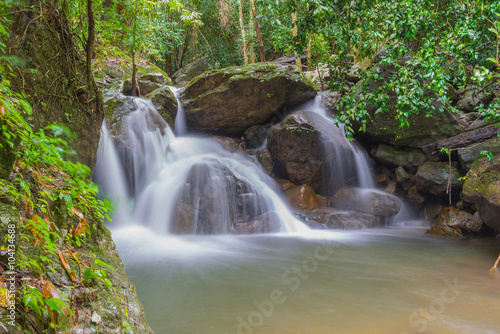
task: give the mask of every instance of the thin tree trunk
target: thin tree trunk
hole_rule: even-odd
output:
[[[292,15],[293,32],[293,36],[294,38],[297,37],[298,33],[298,27],[296,23],[297,19],[297,12],[293,12]],[[295,49],[294,53],[296,61],[296,64],[298,68],[300,73],[302,73],[302,65],[300,56],[298,55],[296,50]]]
[[[256,17],[256,13],[254,0],[250,0],[251,9],[251,13],[253,13],[253,19],[254,23],[260,50],[260,54],[261,62],[265,62],[266,60],[265,61],[264,47],[262,39],[258,22]]]
[[[312,55],[311,51],[313,39],[313,35],[311,33],[309,36],[309,40],[307,50],[307,70],[310,71],[312,70]]]
[[[89,93],[92,89],[93,80],[92,73],[92,63],[93,47],[95,36],[95,23],[93,11],[92,6],[92,0],[87,0],[88,27],[88,33],[86,49],[87,59],[86,69],[87,71],[87,90]]]
[[[139,96],[137,87],[137,78],[136,76],[137,68],[135,60],[135,50],[136,32],[137,12],[138,8],[137,4],[137,0],[135,0],[135,13],[134,22],[133,33],[132,54],[133,67],[132,74],[132,90],[131,95],[134,96]]]
[[[239,0],[239,20],[242,37],[243,41],[244,59],[245,65],[249,64],[248,63],[248,60],[247,43],[244,25],[243,16],[243,12],[241,0]]]

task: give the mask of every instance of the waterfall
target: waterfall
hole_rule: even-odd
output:
[[[323,144],[326,152],[334,152],[333,156],[334,160],[328,162],[328,178],[331,184],[327,185],[331,196],[337,190],[345,186],[350,175],[354,172],[357,178],[359,187],[366,189],[374,189],[375,185],[373,176],[371,172],[368,154],[356,143],[348,140],[345,133],[344,124],[335,120],[331,113],[329,114],[324,105],[324,97],[320,92],[316,97],[302,105],[294,108],[294,111],[300,110],[309,112],[308,118],[314,125],[328,140],[324,140]]]
[[[147,226],[158,234],[208,234],[305,231],[309,229],[296,219],[272,188],[275,183],[259,166],[240,153],[227,151],[215,140],[208,137],[176,136],[149,100],[118,95],[117,99],[131,99],[131,103],[125,103],[120,110],[122,117],[119,130],[108,131],[106,123],[103,124],[94,179],[100,184],[103,192],[119,198],[118,208],[119,216],[114,218],[114,225],[138,224]],[[181,122],[177,113],[176,132],[183,135]],[[179,102],[179,112],[183,108]]]
[[[178,136],[183,136],[187,134],[187,126],[185,117],[184,113],[184,109],[182,104],[179,98],[180,94],[182,90],[183,89],[172,86],[169,86],[169,88],[172,92],[177,100],[178,106],[177,114],[175,120],[174,126],[175,130],[175,134]]]

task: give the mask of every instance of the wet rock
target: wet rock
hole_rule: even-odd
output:
[[[422,209],[419,214],[421,218],[426,219],[432,219],[436,218],[444,207],[443,201],[442,200],[438,198],[434,198],[427,203],[425,205]]]
[[[500,153],[500,138],[493,138],[486,141],[472,145],[468,147],[461,149],[457,150],[460,161],[463,169],[465,170],[469,170],[474,160],[480,157],[482,151],[486,151],[496,153]]]
[[[408,174],[404,168],[404,167],[399,166],[395,171],[397,181],[405,191],[407,191],[415,184],[415,180],[413,175]]]
[[[439,215],[438,220],[438,225],[442,226],[446,226],[450,228],[459,229],[464,231],[475,232],[479,232],[481,229],[482,222],[476,218],[473,218],[473,214],[463,210],[459,210],[452,207],[448,207],[443,209]]]
[[[306,214],[305,219],[306,224],[311,225],[315,222],[329,229],[337,229],[348,230],[381,227],[380,218],[369,214],[356,211],[344,211],[333,209],[318,209]]]
[[[247,149],[258,148],[263,146],[267,137],[269,130],[272,125],[268,124],[269,125],[254,125],[247,129],[244,133],[245,142],[245,146]]]
[[[385,174],[380,174],[376,176],[375,181],[379,184],[385,186],[390,181],[388,176]]]
[[[162,87],[164,85],[153,82],[145,80],[139,79],[137,80],[138,84],[138,92],[140,96],[145,96],[155,90]],[[126,79],[123,83],[122,93],[126,95],[131,95],[132,93],[132,80],[130,79]]]
[[[243,148],[241,147],[236,139],[230,137],[220,136],[213,136],[212,138],[228,151],[233,153],[236,152],[243,152]]]
[[[188,127],[192,130],[230,134],[241,133],[253,125],[261,124],[276,116],[285,106],[304,102],[316,94],[314,89],[302,80],[299,73],[292,72],[283,67],[277,65],[260,63],[250,65],[226,68],[209,72],[199,76],[192,80],[181,95],[184,106]]]
[[[312,112],[297,111],[287,117],[283,122],[272,127],[268,136],[268,147],[273,157],[276,175],[288,179],[296,184],[306,184],[312,187],[317,193],[326,194],[333,192],[342,187],[348,179],[355,176],[356,172],[352,151],[346,142],[341,131],[333,131],[325,122],[323,117]]]
[[[397,186],[397,182],[394,180],[392,180],[388,182],[388,184],[384,187],[384,191],[389,194],[394,195],[396,192]]]
[[[238,231],[250,230],[261,231],[271,231],[276,232],[276,226],[281,226],[280,218],[276,215],[264,215],[269,212],[268,199],[250,184],[235,176],[233,172],[223,165],[215,161],[196,164],[191,168],[186,182],[178,194],[178,201],[175,208],[174,216],[170,224],[170,232],[177,234],[221,234],[230,233],[236,226]],[[237,223],[242,225],[233,225]]]
[[[330,200],[322,196],[318,195],[316,195],[316,200],[318,204],[318,208],[326,208],[328,205],[330,201]]]
[[[446,193],[448,182],[450,175],[450,169],[448,163],[438,162],[426,162],[419,167],[415,177],[416,189],[419,191],[428,193],[439,196],[446,196]],[[451,171],[451,189],[452,195],[457,196],[461,191],[463,182],[459,179],[461,176],[457,168],[452,166]]]
[[[356,229],[371,228],[380,227],[380,218],[366,213],[355,211],[338,211],[331,213],[325,223],[328,229],[334,229],[352,230]]]
[[[270,152],[267,148],[264,148],[257,151],[257,159],[260,164],[265,172],[269,175],[272,173],[273,169],[273,160],[272,156]]]
[[[308,212],[318,208],[318,204],[316,196],[314,189],[307,185],[302,185],[295,187],[288,190],[284,193],[284,196],[288,203],[289,203],[295,208],[304,211]]]
[[[398,148],[385,144],[380,144],[371,151],[371,155],[376,159],[384,164],[389,167],[404,166],[408,168],[414,168],[420,166],[426,160],[426,156],[421,150],[413,148]]]
[[[323,94],[324,102],[325,109],[334,114],[338,112],[338,106],[342,97],[342,95],[340,92],[327,90],[322,93]]]
[[[497,231],[500,231],[500,160],[500,154],[496,154],[491,164],[487,158],[479,158],[472,164],[471,168],[466,177],[462,194],[462,198],[467,201],[475,204],[478,210],[480,218],[484,223]]]
[[[286,191],[294,187],[296,187],[296,185],[292,182],[288,180],[282,179],[278,179],[277,181],[280,187],[283,191]]]
[[[472,86],[468,86],[462,98],[458,101],[457,106],[458,109],[468,112],[474,112],[475,108],[482,104],[486,105],[494,98],[494,93],[493,89],[490,89],[482,87]]]
[[[336,209],[349,210],[354,210],[382,217],[390,217],[396,215],[401,208],[401,201],[395,196],[380,191],[354,188],[349,189],[343,189],[336,193],[332,201]]]
[[[167,85],[160,88],[156,89],[150,93],[145,96],[145,98],[151,99],[152,103],[156,107],[158,112],[169,125],[173,129],[175,119],[177,112],[178,108],[178,104],[176,99],[174,95]]]
[[[408,191],[407,195],[407,199],[411,202],[420,204],[424,202],[425,202],[425,197],[417,190],[416,186],[412,186]]]
[[[231,234],[251,234],[270,233],[279,232],[281,227],[279,223],[279,218],[273,213],[266,213],[256,217],[253,221],[246,223],[234,223],[231,230]]]

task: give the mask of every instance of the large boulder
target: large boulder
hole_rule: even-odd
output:
[[[461,179],[460,173],[456,167],[452,166],[450,171],[449,163],[439,162],[426,162],[419,167],[415,176],[416,190],[439,196],[445,196],[447,191],[448,181],[450,178],[452,196],[455,196],[459,194],[461,190],[463,182]],[[451,178],[449,177],[451,172]]]
[[[366,213],[371,215],[383,217],[391,217],[397,214],[401,208],[401,201],[396,196],[380,191],[356,188],[350,188],[348,189],[343,189],[336,193],[332,201],[335,208],[343,210],[353,210]]]
[[[316,94],[313,88],[305,83],[298,72],[294,72],[278,65],[260,63],[246,66],[224,68],[220,70],[215,70],[199,76],[192,80],[181,95],[181,100],[184,106],[187,124],[190,130],[230,134],[241,133],[253,125],[264,123],[280,112],[285,106],[305,102]]]
[[[250,184],[239,178],[228,168],[216,161],[208,161],[194,165],[191,169],[184,185],[178,194],[178,200],[173,218],[170,224],[170,232],[177,234],[222,234],[234,232],[239,234],[245,231],[254,231],[246,233],[269,232],[279,232],[281,225],[280,217],[272,214],[272,209],[268,204],[268,199]]]
[[[168,86],[163,86],[155,90],[144,97],[150,99],[155,107],[156,107],[158,112],[169,125],[173,128],[175,118],[177,114],[178,106],[177,100],[172,92]]]
[[[457,108],[464,111],[469,112],[474,112],[475,108],[481,105],[487,105],[494,97],[494,91],[493,86],[489,87],[479,87],[471,85],[467,87],[463,95],[462,99],[459,100],[457,104]]]
[[[311,222],[317,223],[329,229],[336,229],[349,230],[380,227],[381,225],[380,218],[376,216],[366,213],[355,211],[348,211],[326,208],[315,210],[305,215],[305,223],[311,226]]]
[[[467,175],[463,188],[462,197],[466,200],[476,205],[480,216],[483,222],[497,231],[500,231],[500,157],[500,153],[493,157],[493,162],[490,163],[487,158],[480,158],[475,161]]]
[[[486,141],[479,143],[474,144],[465,148],[459,149],[457,150],[460,161],[463,169],[469,170],[474,160],[481,156],[481,151],[486,151],[496,153],[500,153],[500,138],[493,138]]]
[[[354,164],[348,168],[344,168],[343,164],[348,165],[354,161],[352,152],[341,131],[326,123],[323,117],[313,112],[297,111],[287,117],[283,122],[272,127],[269,133],[267,145],[274,159],[275,171],[277,175],[291,181],[296,184],[306,184],[312,187],[317,193],[324,194],[340,189],[350,177],[354,177],[356,172]]]
[[[413,148],[399,148],[389,145],[381,143],[377,146],[371,151],[371,155],[385,165],[389,167],[393,167],[402,166],[410,168],[418,167],[420,165],[426,160],[426,156],[421,150]]]
[[[428,110],[422,110],[417,114],[409,114],[408,119],[409,127],[401,127],[397,114],[396,108],[398,96],[394,91],[384,91],[388,96],[386,103],[389,110],[387,113],[377,112],[377,107],[367,102],[367,111],[370,116],[370,120],[366,122],[366,129],[364,132],[360,131],[359,135],[366,137],[372,141],[381,142],[393,145],[419,148],[427,144],[456,135],[464,131],[460,118],[446,107],[443,112],[439,112]],[[386,80],[373,80],[368,87],[368,92],[375,94],[379,94],[379,90],[386,84]],[[381,77],[391,77],[393,69],[389,69],[382,66],[378,68]],[[444,106],[443,102],[437,99],[432,102],[432,107],[438,110]],[[427,114],[432,114],[432,117],[427,117]],[[362,124],[358,124],[360,129]],[[358,85],[363,84],[360,81]]]
[[[207,58],[203,57],[188,64],[173,74],[173,79],[177,87],[178,86],[185,86],[194,78],[213,68],[208,62]]]

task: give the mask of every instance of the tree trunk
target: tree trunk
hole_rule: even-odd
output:
[[[247,43],[244,25],[243,16],[243,12],[241,0],[239,0],[239,20],[240,26],[243,42],[244,58],[244,62],[246,66],[248,64],[248,60]]]
[[[251,10],[251,17],[253,17],[254,25],[255,25],[255,29],[259,45],[260,51],[260,58],[261,62],[265,62],[266,60],[265,61],[264,47],[262,39],[258,22],[256,17],[256,13],[254,0],[250,0]]]
[[[133,67],[132,72],[132,90],[131,95],[134,96],[139,96],[138,92],[137,91],[137,78],[136,76],[137,68],[135,60],[135,44],[136,36],[137,16],[137,12],[138,8],[137,4],[137,0],[135,0],[135,11],[134,24],[133,33],[132,54]]]
[[[93,83],[92,68],[92,63],[93,47],[95,36],[95,23],[93,11],[92,6],[92,0],[87,0],[87,4],[88,26],[88,35],[86,48],[87,60],[86,68],[87,72],[87,91],[91,91]]]
[[[296,23],[297,19],[297,12],[293,12],[292,15],[293,32],[293,36],[294,38],[297,37],[298,33],[298,27]],[[300,73],[302,73],[302,68],[301,57],[299,57],[297,52],[295,49],[294,53],[296,61],[296,64],[298,68]]]
[[[312,55],[311,51],[313,39],[313,35],[311,33],[309,36],[309,40],[307,50],[307,70],[310,71],[312,70]]]

